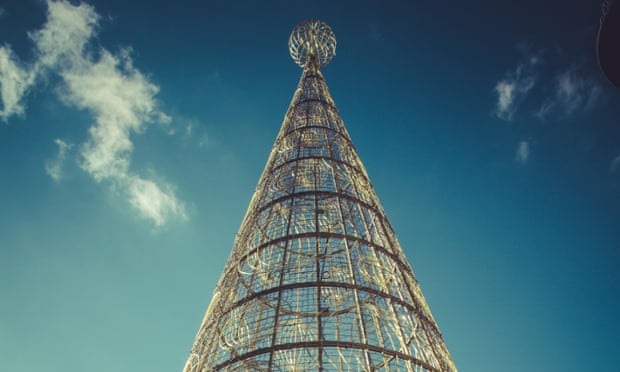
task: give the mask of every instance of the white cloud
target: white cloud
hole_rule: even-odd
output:
[[[182,136],[184,140],[188,143],[196,144],[200,147],[207,147],[211,142],[209,137],[204,128],[205,124],[194,118],[187,119],[181,120],[183,126],[179,129],[182,129]]]
[[[496,83],[495,90],[497,94],[497,101],[494,113],[498,118],[508,121],[512,120],[520,104],[529,92],[536,84],[536,78],[534,66],[540,62],[538,56],[529,56],[527,61],[519,65],[515,69],[508,72],[505,77]]]
[[[163,225],[170,217],[175,216],[185,217],[185,207],[174,195],[174,193],[170,186],[166,185],[160,186],[153,181],[135,176],[130,176],[125,180],[130,203],[140,214],[144,218],[150,219],[158,226]]]
[[[98,181],[111,177],[117,177],[127,172],[133,147],[130,137],[131,132],[141,132],[147,123],[166,118],[158,109],[154,97],[159,89],[147,80],[140,72],[131,66],[131,61],[127,55],[123,57],[124,61],[104,50],[100,59],[94,62],[89,61],[64,72],[62,75],[66,84],[65,89],[61,91],[61,97],[65,102],[90,111],[95,118],[95,125],[89,129],[90,138],[83,147],[81,153],[83,157],[82,167]]]
[[[536,116],[543,119],[553,112],[559,113],[565,116],[569,116],[577,112],[587,110],[595,106],[599,101],[602,91],[601,87],[591,78],[584,77],[575,69],[570,69],[561,73],[556,76],[553,95],[545,100],[537,112]]]
[[[4,16],[6,13],[5,9],[1,7],[0,8],[0,17]]]
[[[565,111],[569,114],[573,113],[576,109],[584,108],[595,103],[600,90],[600,89],[593,81],[585,79],[574,72],[569,70],[558,76],[557,85],[557,90],[556,95],[559,101],[563,104]]]
[[[84,48],[89,39],[93,37],[98,18],[93,8],[85,4],[74,6],[64,1],[48,1],[48,17],[47,22],[42,29],[28,34],[36,45],[37,59],[31,66],[23,67],[18,63],[10,47],[6,46],[0,47],[0,96],[3,106],[0,116],[5,123],[12,115],[23,115],[24,107],[21,101],[28,91],[36,82],[37,78],[51,69],[69,68],[72,63],[83,58]]]
[[[60,139],[53,140],[58,147],[58,152],[55,158],[47,161],[45,166],[45,170],[48,175],[55,181],[60,181],[63,177],[62,173],[67,153],[73,146]]]
[[[74,6],[64,0],[58,1],[48,0],[48,10],[47,21],[42,29],[29,33],[29,37],[35,42],[38,55],[37,65],[43,68],[70,68],[76,62],[84,59],[85,46],[94,35],[99,17],[92,6],[85,4]]]
[[[0,46],[0,99],[2,102],[2,110],[0,110],[0,118],[6,123],[9,117],[16,115],[22,116],[24,112],[24,107],[20,100],[33,83],[35,75],[30,71],[20,66],[12,50],[7,46]]]
[[[515,155],[515,160],[520,163],[524,164],[528,161],[530,154],[530,150],[531,145],[529,141],[525,140],[523,140],[518,143]]]
[[[511,111],[511,107],[514,101],[514,93],[516,85],[514,82],[501,81],[497,83],[495,90],[498,94],[498,100],[497,107],[498,113],[507,113]]]
[[[134,67],[129,49],[114,54],[102,48],[95,53],[87,47],[95,34],[99,17],[92,6],[85,4],[74,6],[66,1],[48,1],[48,20],[41,29],[29,34],[35,44],[37,60],[29,69],[19,66],[8,48],[0,48],[0,62],[7,61],[0,65],[0,79],[4,108],[0,115],[6,121],[11,115],[22,114],[24,109],[20,101],[30,86],[34,84],[37,77],[49,72],[57,73],[62,79],[63,83],[59,90],[60,99],[66,104],[89,111],[95,121],[89,129],[89,138],[80,148],[80,166],[98,182],[106,181],[126,195],[131,206],[143,217],[152,220],[158,227],[172,217],[186,218],[184,205],[176,196],[171,187],[163,182],[156,182],[133,174],[130,170],[132,147],[131,135],[141,133],[153,122],[168,123],[171,119],[160,110],[155,97],[160,89]]]

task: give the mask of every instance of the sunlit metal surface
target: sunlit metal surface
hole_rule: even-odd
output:
[[[304,67],[304,71],[236,239],[233,249],[197,335],[185,368],[185,372],[212,371],[456,371],[445,344],[361,161],[358,156],[319,69],[328,55],[300,54],[299,49],[290,48],[294,60]],[[315,46],[307,50],[324,50],[323,45]],[[297,40],[298,25],[290,38]],[[328,43],[336,45],[332,32]]]

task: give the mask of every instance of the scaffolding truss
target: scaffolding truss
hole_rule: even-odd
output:
[[[220,371],[457,371],[410,266],[399,244],[362,163],[358,156],[319,69],[335,55],[335,38],[330,28],[323,22],[313,20],[302,23],[295,28],[289,42],[292,58],[304,68],[302,76],[236,239],[231,253],[199,330],[185,367],[185,372]]]

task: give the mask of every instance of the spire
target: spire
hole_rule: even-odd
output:
[[[302,76],[235,241],[232,251],[196,338],[185,368],[186,372],[215,371],[456,371],[437,326],[335,105],[320,69],[335,55],[335,38],[329,26],[319,21],[308,21],[296,26],[289,42],[292,57],[303,69]]]

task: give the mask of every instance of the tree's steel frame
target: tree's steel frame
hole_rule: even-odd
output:
[[[335,38],[329,25],[312,19],[296,26],[289,40],[291,56],[304,70],[267,163],[235,240],[234,246],[197,335],[184,371],[457,371],[411,268],[399,244],[330,94],[320,69],[335,55]]]

